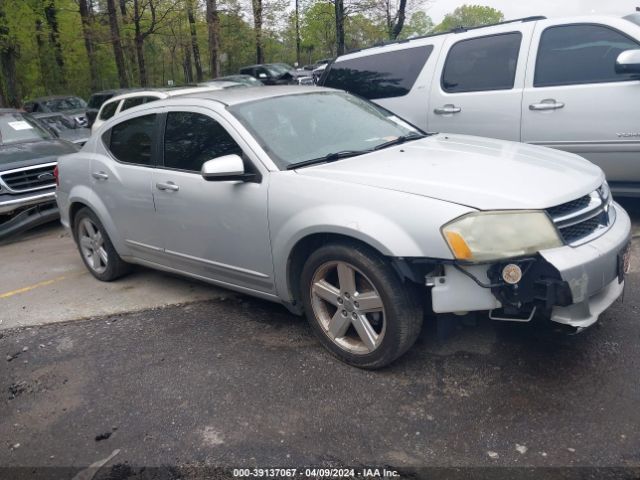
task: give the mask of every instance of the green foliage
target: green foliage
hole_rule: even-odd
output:
[[[446,15],[444,19],[434,30],[436,32],[444,32],[460,26],[467,27],[471,27],[485,25],[499,22],[504,20],[504,16],[502,12],[491,7],[476,5],[464,5],[457,8],[451,13]]]
[[[433,20],[423,11],[416,11],[411,17],[408,23],[406,23],[398,39],[406,39],[429,34],[434,28]]]
[[[0,54],[10,48],[15,61],[14,82],[18,97],[25,99],[51,94],[76,94],[86,98],[92,93],[89,62],[80,14],[78,0],[0,0],[0,9],[5,15],[0,17]],[[185,83],[188,55],[194,63],[185,0],[138,0],[142,13],[139,24],[143,31],[155,26],[144,40],[144,57],[150,86],[163,86],[170,80],[179,85]],[[255,42],[251,5],[248,0],[218,0],[221,75],[237,73],[240,68],[255,61]],[[300,0],[301,64],[309,64],[336,54],[335,4],[333,0]],[[388,40],[389,14],[394,14],[385,0],[345,0],[345,45],[347,51],[373,45]],[[292,65],[296,60],[296,20],[291,0],[263,0],[263,44],[266,62],[284,62]],[[92,0],[89,38],[95,50],[98,89],[118,88],[119,83],[113,48],[106,0]],[[120,11],[120,1],[116,0],[117,19],[125,60],[125,74],[132,87],[138,84],[139,75],[134,42],[133,0],[125,0],[126,14]],[[502,13],[492,8],[465,4],[446,17],[436,30],[447,30],[459,25],[472,26],[503,20]],[[434,29],[432,19],[420,8],[425,0],[408,0],[407,18],[399,40],[427,34]],[[210,77],[208,70],[208,36],[204,0],[193,0],[197,39],[205,79]],[[52,30],[45,13],[45,5],[54,5],[63,66],[56,59],[56,46],[51,37]],[[8,87],[6,68],[0,64],[3,69],[0,80],[1,98],[7,99]],[[150,1],[156,7],[156,24],[151,17]],[[193,65],[191,78],[196,78]]]

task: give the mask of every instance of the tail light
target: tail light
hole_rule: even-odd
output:
[[[59,170],[57,164],[54,168],[53,173],[55,179],[55,183],[58,188],[59,184]]]

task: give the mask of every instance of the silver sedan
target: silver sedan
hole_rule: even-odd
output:
[[[425,310],[440,313],[486,312],[498,320],[558,322],[573,330],[588,327],[623,292],[631,223],[625,211],[612,200],[601,169],[573,154],[517,143],[457,135],[427,134],[378,106],[343,92],[316,87],[265,87],[193,94],[142,105],[106,122],[80,152],[59,158],[57,198],[64,226],[71,229],[85,265],[96,278],[109,282],[128,272],[131,263],[178,273],[286,305],[292,312],[305,313],[322,344],[342,360],[362,368],[377,368],[388,364],[408,350],[419,335]]]

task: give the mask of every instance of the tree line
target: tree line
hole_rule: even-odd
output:
[[[441,24],[435,26],[426,12],[428,0],[0,0],[0,106],[20,106],[24,99],[43,95],[71,93],[86,97],[92,92],[109,88],[144,87],[189,84],[237,72],[242,66],[254,63],[279,62],[302,65],[382,42],[412,37],[449,29],[458,25],[472,26],[503,20],[502,13],[492,8],[466,5],[447,15]]]

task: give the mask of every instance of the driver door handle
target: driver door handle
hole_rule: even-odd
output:
[[[558,102],[553,99],[546,99],[538,103],[531,104],[529,107],[530,110],[543,111],[550,110],[554,110],[563,108],[566,105],[562,102]]]
[[[106,173],[102,171],[97,171],[99,172],[94,172],[92,173],[92,177],[97,180],[107,180],[109,177]]]
[[[434,109],[434,113],[439,115],[460,113],[462,109],[452,104],[448,104],[441,107],[437,108]]]
[[[169,181],[165,183],[156,183],[156,187],[158,190],[165,191],[177,191],[179,190],[179,186],[174,183],[170,181]]]

